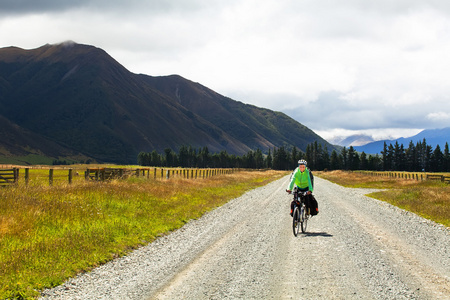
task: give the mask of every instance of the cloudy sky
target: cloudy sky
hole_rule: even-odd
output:
[[[155,76],[177,74],[202,84],[230,98],[285,113],[327,138],[334,135],[364,132],[374,134],[377,138],[411,136],[422,129],[450,127],[450,0],[277,0],[164,0],[0,0],[0,47],[15,46],[28,49],[69,40],[102,48],[132,72]]]

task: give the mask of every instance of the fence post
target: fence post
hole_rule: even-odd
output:
[[[170,170],[167,170],[166,173],[166,179],[170,179]]]
[[[49,185],[52,186],[53,184],[53,171],[54,171],[53,169],[49,169]]]
[[[17,183],[19,179],[19,169],[17,168],[13,168],[14,178],[14,183]]]
[[[26,168],[25,171],[25,184],[28,185],[29,181],[29,168]]]
[[[73,173],[73,169],[69,169],[68,178],[69,184],[72,184]]]

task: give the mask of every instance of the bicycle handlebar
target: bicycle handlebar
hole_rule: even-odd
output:
[[[287,190],[286,188],[286,192],[289,194],[296,193],[300,194],[304,196],[308,194],[311,191],[298,191],[297,187],[296,189],[295,187],[294,190]]]

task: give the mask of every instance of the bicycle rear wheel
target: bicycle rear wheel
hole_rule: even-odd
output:
[[[298,207],[295,207],[293,213],[293,223],[292,228],[293,226],[293,232],[294,236],[297,236],[300,228],[300,209],[299,211]]]
[[[305,233],[307,228],[307,223],[308,219],[306,215],[306,207],[304,206],[302,206],[300,214],[300,219],[301,229],[302,233]]]

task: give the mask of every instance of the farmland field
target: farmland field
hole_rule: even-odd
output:
[[[72,185],[67,184],[67,170],[54,170],[55,177],[53,187],[48,184],[48,170],[30,170],[30,180],[28,185],[21,179],[18,184],[0,189],[0,270],[0,298],[37,296],[42,289],[57,285],[78,273],[89,270],[136,248],[149,243],[157,237],[179,228],[191,219],[196,219],[206,212],[249,190],[284,176],[287,172],[267,171],[244,171],[228,175],[220,175],[204,179],[196,179],[172,178],[168,180],[155,180],[144,177],[131,177],[125,180],[115,180],[104,182],[86,182],[83,175],[75,176]]]

